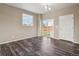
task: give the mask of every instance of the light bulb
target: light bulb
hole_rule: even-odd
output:
[[[51,9],[52,8],[48,8],[50,12]]]

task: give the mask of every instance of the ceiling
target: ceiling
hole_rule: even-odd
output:
[[[46,12],[44,8],[44,5],[40,3],[6,3],[7,5],[12,6],[26,10],[36,13],[42,14]],[[53,10],[57,10],[69,7],[70,7],[78,4],[76,3],[52,3],[50,4],[49,2],[49,4],[52,9]]]

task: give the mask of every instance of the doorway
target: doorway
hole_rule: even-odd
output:
[[[54,36],[54,19],[46,19],[42,21],[42,36],[51,37],[53,38]]]

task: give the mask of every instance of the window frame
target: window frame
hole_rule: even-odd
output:
[[[25,26],[29,27],[30,25],[32,27],[34,24],[34,16],[32,15],[28,15],[30,14],[23,13],[22,16],[22,25]],[[24,16],[25,17],[29,17],[27,18],[31,17],[33,19],[29,19],[30,20],[32,21],[29,21],[30,22],[32,22],[32,24],[29,24],[28,22],[28,19],[27,19],[25,21]],[[27,20],[27,22],[24,23],[24,20],[25,22]]]

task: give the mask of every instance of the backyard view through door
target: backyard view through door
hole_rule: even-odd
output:
[[[42,21],[42,35],[48,37],[54,37],[54,20],[52,19],[46,19]]]

